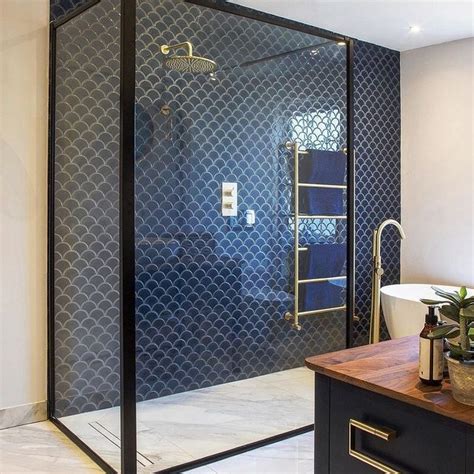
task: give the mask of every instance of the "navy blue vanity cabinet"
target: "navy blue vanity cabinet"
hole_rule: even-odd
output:
[[[467,445],[466,447],[467,451],[466,470],[469,474],[473,474],[474,472],[474,433],[472,429],[471,430],[467,436]]]
[[[327,405],[321,403],[323,398],[329,401],[329,415],[324,425],[317,423],[315,433],[315,473],[335,473],[366,474],[381,472],[368,464],[372,458],[398,472],[409,473],[444,474],[471,473],[467,468],[468,425],[456,422],[451,419],[340,381],[316,374],[316,413],[327,412]],[[394,431],[390,440],[382,439],[355,426],[350,426],[350,420],[358,421],[369,427]],[[358,453],[363,453],[361,458],[354,457],[349,454],[349,430],[352,431],[352,448]],[[320,397],[325,390],[325,396]]]
[[[314,357],[307,359],[306,365],[315,371],[315,474],[368,474],[380,472],[394,473],[445,474],[474,474],[474,408],[457,403],[452,397],[449,382],[444,383],[442,387],[429,387],[419,384],[417,366],[418,353],[416,337],[395,340]]]

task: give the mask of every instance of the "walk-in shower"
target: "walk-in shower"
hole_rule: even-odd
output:
[[[171,0],[94,0],[53,25],[51,95],[49,311],[50,325],[50,361],[49,384],[50,414],[54,421],[109,471],[134,472],[183,471],[204,460],[312,428],[312,378],[304,367],[304,357],[343,348],[350,342],[352,306],[353,248],[351,102],[351,43],[347,38],[222,2]]]

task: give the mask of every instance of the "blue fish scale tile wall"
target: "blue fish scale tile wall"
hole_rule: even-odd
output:
[[[255,66],[229,70],[217,80],[162,70],[159,47],[162,43],[192,40],[196,53],[215,59],[221,67],[232,67],[252,59],[323,42],[317,38],[180,2],[147,0],[137,2],[137,154],[136,183],[137,391],[141,400],[298,366],[306,355],[344,347],[345,324],[344,313],[331,313],[303,320],[303,330],[296,334],[280,316],[293,305],[291,291],[293,251],[291,193],[292,164],[288,152],[278,146],[290,137],[309,147],[337,149],[345,145],[344,48],[322,46],[316,53],[293,56]],[[104,0],[61,29],[64,36],[58,43],[58,57],[64,57],[63,79],[67,87],[58,93],[57,107],[69,116],[57,126],[71,142],[65,147],[57,135],[56,226],[56,392],[58,417],[118,404],[118,379],[117,154],[117,116],[118,66],[116,0]],[[388,144],[372,136],[356,170],[358,180],[384,178],[392,190],[373,195],[368,203],[357,188],[357,239],[365,239],[371,228],[399,203],[399,125],[384,124],[399,119],[399,106],[388,88],[397,87],[397,53],[356,42],[356,87],[367,87],[362,95],[355,95],[356,137],[362,147],[378,127],[387,127]],[[235,223],[220,217],[220,182],[233,180],[239,183],[239,208],[257,210],[257,224],[252,228],[244,227],[241,214]],[[362,318],[356,329],[356,341],[361,344],[367,336],[367,280],[370,288],[370,245],[358,247],[358,311]],[[346,226],[330,220],[317,223],[303,220],[300,229],[303,243],[345,242]],[[109,290],[99,295],[85,280],[62,280],[62,274],[85,260],[88,272],[106,279]],[[88,206],[100,190],[109,220],[94,226],[87,222]],[[101,71],[87,92],[81,86],[81,59],[86,51],[91,63]],[[87,122],[77,110],[90,102],[91,97],[110,99],[97,114],[95,126]],[[86,227],[87,239],[78,239],[70,249],[62,244],[69,238],[65,220],[74,219]],[[398,249],[395,244],[385,258],[387,275],[394,282],[398,276]],[[314,126],[329,133],[307,134],[300,123],[321,110],[329,111],[325,117],[319,116]],[[63,189],[85,188],[85,194],[75,192],[75,209],[63,205]],[[60,173],[77,161],[78,149],[88,160],[69,174]],[[97,249],[101,243],[107,247],[107,258],[91,254],[85,242]],[[52,16],[69,9],[65,1],[52,3]],[[98,311],[94,319],[81,312],[84,300]],[[82,152],[92,138],[96,153]],[[383,159],[393,165],[393,174],[387,175]],[[375,68],[368,56],[377,57]],[[103,180],[95,183],[93,177],[101,175]],[[107,136],[101,126],[109,127]],[[387,196],[395,202],[386,204]]]
[[[368,344],[371,296],[372,244],[372,232],[384,219],[391,218],[400,221],[401,215],[400,190],[400,60],[398,52],[356,40],[354,51],[354,141],[356,155],[355,166],[356,249],[355,253],[356,291],[356,314],[360,317],[360,321],[354,325],[354,345]],[[392,226],[384,231],[382,242],[383,285],[400,283],[400,240],[397,232]],[[388,333],[385,325],[382,321],[382,338],[387,339]]]
[[[51,21],[54,21],[63,18],[70,13],[81,6],[86,4],[91,0],[50,0],[50,17]]]
[[[321,43],[320,38],[176,1],[139,1],[137,16],[137,75],[138,133],[136,180],[137,300],[137,374],[139,399],[145,399],[255,376],[300,365],[308,354],[343,348],[345,341],[345,314],[337,313],[303,321],[303,331],[298,333],[281,317],[292,308],[291,283],[293,251],[292,220],[292,158],[282,144],[291,137],[292,118],[322,110],[340,112],[328,125],[326,142],[318,145],[338,149],[345,145],[345,51],[334,44],[249,67],[238,67],[242,63]],[[176,43],[187,40],[193,43],[196,53],[214,59],[222,72],[212,78],[163,70],[160,44]],[[221,215],[221,182],[238,182],[239,212],[235,224]],[[323,242],[336,237],[334,222],[315,225],[313,238]],[[256,210],[256,225],[246,229],[241,216],[246,208]],[[316,146],[301,132],[297,139],[307,146]],[[308,222],[302,222],[301,232],[310,235]],[[334,306],[342,304],[340,290]],[[336,238],[343,239],[346,233],[341,229]],[[163,106],[169,115],[162,115]]]
[[[119,398],[119,225],[118,197],[119,105],[119,11],[116,2],[105,0],[57,30],[56,109],[55,146],[54,255],[55,263],[54,276],[56,416],[61,416],[117,405]]]

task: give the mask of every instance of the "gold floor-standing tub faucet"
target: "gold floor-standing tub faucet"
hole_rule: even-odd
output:
[[[381,256],[381,236],[384,229],[389,225],[393,225],[398,229],[401,239],[405,239],[406,237],[405,233],[400,223],[392,219],[384,220],[374,231],[373,236],[373,250],[372,254],[373,258],[372,286],[371,305],[370,333],[369,334],[369,344],[379,343],[380,337],[380,297],[381,279],[384,272],[382,267]]]

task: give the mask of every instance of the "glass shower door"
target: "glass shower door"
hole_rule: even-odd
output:
[[[345,348],[347,323],[346,296],[348,219],[347,212],[347,66],[346,44],[265,22],[182,1],[160,0],[137,0],[136,142],[135,195],[137,418],[138,469],[145,472],[179,466],[183,469],[194,461],[295,430],[307,429],[313,422],[313,376],[303,367],[306,356]],[[298,155],[302,187],[295,187],[295,156],[284,144],[290,141],[314,159],[310,164]],[[203,71],[203,59],[217,63],[217,69]],[[295,310],[300,313],[298,328],[294,324]],[[296,301],[295,288],[299,288],[299,305]],[[322,162],[325,173],[318,175]],[[296,196],[301,206],[295,210]]]

